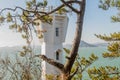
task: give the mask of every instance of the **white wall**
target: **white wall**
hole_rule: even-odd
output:
[[[42,30],[46,30],[46,32],[42,33],[43,35],[43,40],[41,41],[42,45],[42,47],[41,54],[45,55],[49,58],[57,61],[61,63],[63,63],[63,55],[62,51],[63,49],[62,44],[65,40],[67,30],[68,20],[67,16],[65,15],[57,15],[56,14],[52,15],[53,17],[53,22],[52,24],[44,23],[41,22],[40,25],[40,29]],[[58,75],[60,72],[58,69],[53,66],[49,64],[44,61],[42,63],[42,71],[43,69],[42,74],[42,80],[45,80],[45,74],[49,74],[47,75],[51,74]],[[56,60],[56,51],[58,50],[60,51],[59,54],[59,60]],[[55,29],[58,28],[59,28],[59,36],[56,36]]]

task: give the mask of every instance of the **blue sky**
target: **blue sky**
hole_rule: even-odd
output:
[[[105,11],[101,9],[98,8],[99,2],[99,0],[87,0],[86,6],[86,10],[85,15],[83,28],[82,39],[83,40],[89,43],[94,43],[103,42],[102,40],[98,39],[93,35],[96,34],[102,34],[106,33],[107,34],[120,31],[120,29],[119,25],[120,23],[113,23],[111,22],[110,18],[112,15],[116,15],[118,13],[117,10],[113,9],[108,10],[110,11]],[[22,39],[19,33],[14,32],[8,29],[8,25],[6,24],[0,26],[0,46],[10,46],[23,45],[25,44],[25,40]],[[76,16],[73,14],[71,15],[69,15],[69,22],[67,34],[66,41],[66,43],[72,43],[74,35],[75,29]],[[7,7],[11,7],[14,8],[16,6],[24,6],[26,0],[0,0],[0,9]],[[57,6],[59,4],[58,0],[49,0],[50,2],[50,4],[55,4]],[[39,43],[39,42],[36,38],[34,42],[35,44]]]

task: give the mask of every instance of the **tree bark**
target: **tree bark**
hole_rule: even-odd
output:
[[[76,57],[78,52],[79,46],[81,39],[82,31],[83,23],[84,19],[85,7],[86,0],[83,0],[81,6],[80,5],[80,10],[77,14],[76,12],[77,16],[76,29],[75,37],[74,40],[71,51],[70,50],[70,55],[67,57],[69,57],[66,62],[64,66],[64,71],[65,69],[64,73],[62,73],[61,77],[62,75],[62,80],[71,80],[72,77],[70,76],[70,72],[74,63]]]

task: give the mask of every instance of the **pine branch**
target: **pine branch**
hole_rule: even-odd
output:
[[[64,4],[64,5],[68,7],[73,11],[76,13],[79,13],[79,11],[73,7],[63,0],[60,1]]]
[[[64,65],[60,63],[55,61],[55,60],[49,58],[44,55],[36,55],[34,56],[39,57],[48,63],[54,66],[59,69],[59,70],[63,72],[64,70]]]
[[[97,35],[95,34],[96,37],[106,41],[120,41],[120,32],[116,32],[114,33],[113,33],[109,35],[103,34],[105,35]]]
[[[0,11],[0,15],[1,15],[3,11],[9,10],[14,12],[18,9],[23,10],[21,11],[26,11],[32,13],[40,13],[46,15],[47,15],[51,14],[55,12],[61,8],[67,5],[63,4],[61,4],[61,5],[49,12],[39,11],[36,10],[38,9],[32,10],[28,10],[18,6],[17,5],[14,9],[10,8],[5,8]],[[76,4],[80,1],[66,1],[65,3],[67,4],[76,3]]]
[[[70,76],[70,80],[78,71],[79,67],[79,65],[71,75]]]

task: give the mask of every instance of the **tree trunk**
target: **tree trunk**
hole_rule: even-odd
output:
[[[62,73],[59,80],[72,80],[70,78],[70,74],[68,73],[69,74],[65,73]]]
[[[81,40],[82,30],[84,18],[85,6],[85,1],[87,0],[83,0],[83,2],[80,8],[80,12],[75,14],[77,14],[76,30],[75,36],[74,40],[71,51],[70,50],[70,55],[69,55],[67,60],[64,66],[65,72],[66,73],[62,76],[64,77],[63,80],[71,80],[71,74],[70,73],[72,68],[75,61],[75,59],[77,55],[79,47],[80,42]]]

